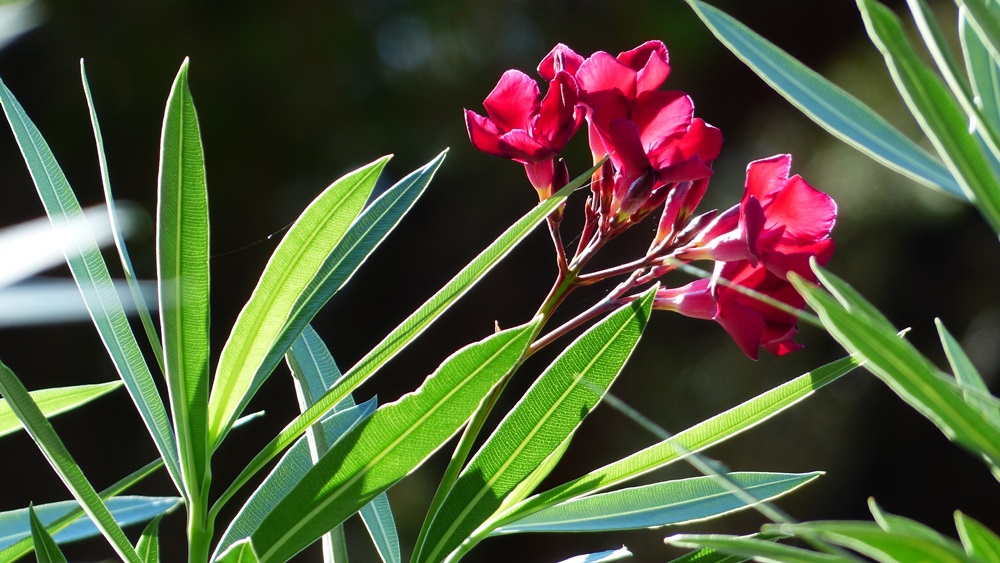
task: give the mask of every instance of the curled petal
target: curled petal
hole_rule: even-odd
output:
[[[577,90],[574,78],[564,71],[560,71],[550,83],[548,92],[541,102],[539,115],[534,128],[533,134],[542,140],[548,147],[557,152],[562,150],[568,141],[576,132],[582,122],[584,113],[581,107],[577,105]]]
[[[487,118],[479,115],[472,111],[465,109],[465,116],[466,125],[470,140],[475,147],[479,150],[495,156],[505,157],[506,155],[500,148],[498,144],[499,138],[499,132],[495,124]]]
[[[664,143],[670,142],[686,133],[691,128],[694,111],[694,106],[689,96],[683,92],[677,91],[650,91],[642,93],[638,96],[632,108],[631,117],[638,127],[644,145],[650,152],[654,151]]]
[[[538,84],[531,78],[522,72],[514,69],[505,72],[494,89],[486,98],[484,105],[490,118],[501,131],[509,131],[519,129],[527,130],[532,116],[538,113],[540,102],[540,96]]]
[[[750,163],[747,168],[746,185],[746,194],[754,196],[764,205],[769,205],[773,195],[780,191],[787,181],[791,163],[791,155],[776,155],[769,158],[755,161]]]
[[[699,118],[692,118],[690,126],[683,137],[677,142],[680,151],[687,156],[698,156],[704,163],[709,163],[715,160],[721,151],[722,141],[722,135],[720,130],[706,123]]]
[[[635,123],[626,119],[616,119],[609,124],[607,135],[608,139],[610,159],[616,169],[620,171],[630,183],[651,168],[648,158],[642,145],[638,129]]]
[[[669,75],[670,70],[668,52],[662,41],[654,40],[645,43],[631,50],[620,53],[617,59],[637,72],[637,93],[654,90],[660,87]]]
[[[654,309],[674,311],[689,317],[708,320],[714,320],[718,314],[718,307],[715,299],[710,290],[708,279],[700,279],[678,288],[659,288],[654,298]]]
[[[561,70],[575,76],[584,59],[567,46],[561,43],[559,43],[544,57],[537,68],[540,75],[547,81],[552,81],[556,75]]]
[[[576,74],[576,79],[581,92],[581,98],[592,107],[596,107],[611,92],[617,90],[629,100],[634,100],[636,95],[636,71],[616,59],[606,52],[600,51],[595,53],[581,64]]]
[[[814,188],[804,181],[799,175],[788,179],[782,189],[775,194],[768,208],[768,222],[784,225],[784,236],[803,241],[813,241],[829,236],[836,220],[837,210],[836,204],[830,196]]]
[[[498,141],[498,146],[505,156],[519,162],[534,162],[547,159],[551,159],[555,154],[551,149],[530,136],[528,133],[523,130],[517,129],[501,135]]]

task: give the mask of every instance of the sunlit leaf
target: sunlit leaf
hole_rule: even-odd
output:
[[[926,65],[912,46],[899,20],[893,12],[875,0],[859,0],[859,6],[870,36],[883,55],[895,83],[911,112],[955,179],[995,232],[1000,233],[1000,185],[976,140],[968,131],[968,117],[937,75]]]
[[[963,199],[967,197],[946,168],[868,107],[725,13],[699,0],[686,0],[696,13],[717,38],[764,80],[796,107],[833,135],[880,163],[925,185],[943,190],[952,195]]]
[[[575,432],[584,419],[598,403],[618,375],[637,344],[650,315],[655,287],[637,300],[620,308],[576,339],[543,373],[508,414],[463,471],[436,513],[431,516],[424,543],[415,550],[414,561],[434,562],[443,560],[497,511],[511,493]],[[477,539],[462,545],[463,550],[470,549]]]
[[[419,466],[461,428],[494,385],[521,361],[538,322],[496,333],[484,340],[462,348],[451,356],[415,391],[390,404],[382,406],[375,414],[333,446],[282,501],[271,511],[251,537],[261,561],[284,561],[317,539]]]
[[[87,479],[62,442],[20,381],[6,366],[0,363],[0,392],[37,445],[50,465],[76,500],[83,506],[85,511],[97,525],[99,529],[121,558],[132,563],[141,563],[132,546],[100,497]]]
[[[45,417],[51,417],[76,408],[89,402],[121,386],[121,381],[104,383],[74,386],[32,391],[30,395]],[[0,399],[0,436],[12,433],[22,428],[21,423],[5,399]]]
[[[33,506],[29,505],[28,510],[31,534],[38,563],[65,563],[66,559],[52,537],[47,531],[34,512]]]
[[[80,289],[101,338],[160,454],[178,490],[183,490],[176,445],[164,405],[130,327],[106,265],[93,237],[74,237],[63,249],[69,268]],[[50,220],[57,229],[82,217],[82,210],[74,193],[46,142],[7,87],[0,81],[0,101]]]
[[[567,502],[535,513],[497,529],[491,535],[531,532],[591,532],[650,528],[686,523],[716,517],[749,507],[740,494],[736,494],[729,485],[712,476],[704,476],[687,479],[669,481],[597,494]],[[813,480],[822,473],[802,474],[760,473],[730,473],[726,476],[745,493],[762,502],[776,498]]]

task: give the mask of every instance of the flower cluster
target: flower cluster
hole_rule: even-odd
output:
[[[801,347],[793,339],[797,329],[795,311],[805,304],[788,280],[789,271],[816,282],[808,262],[827,263],[834,247],[830,234],[837,214],[835,201],[797,176],[790,176],[791,156],[781,155],[749,163],[743,199],[728,210],[694,214],[706,190],[723,142],[720,131],[694,115],[694,103],[685,92],[661,89],[670,72],[668,53],[662,41],[649,41],[616,57],[600,51],[585,59],[563,44],[557,45],[540,63],[537,70],[548,86],[544,97],[536,81],[518,70],[508,70],[484,102],[486,117],[466,109],[465,116],[470,139],[477,149],[522,163],[541,200],[568,182],[568,166],[559,154],[585,123],[594,164],[602,163],[595,171],[578,249],[572,260],[560,260],[561,277],[581,285],[616,276],[628,276],[608,298],[608,303],[626,301],[638,286],[659,279],[687,262],[713,260],[713,276],[678,287],[660,287],[654,307],[720,323],[746,355],[756,359],[760,347],[779,355]],[[587,274],[582,267],[606,242],[659,209],[659,225],[646,256],[618,267]],[[558,252],[563,256],[557,214],[550,222]]]

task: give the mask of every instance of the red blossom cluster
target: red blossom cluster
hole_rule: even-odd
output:
[[[629,298],[628,292],[694,260],[714,260],[713,276],[678,287],[660,287],[654,307],[720,323],[747,356],[756,359],[760,346],[778,356],[801,347],[793,339],[797,329],[796,316],[789,311],[804,308],[804,302],[787,279],[790,271],[815,282],[808,263],[812,257],[824,265],[835,248],[830,235],[838,212],[834,200],[796,176],[789,177],[791,156],[781,155],[749,163],[744,194],[740,203],[720,213],[714,210],[695,216],[695,210],[704,195],[722,144],[721,132],[694,115],[694,103],[685,92],[660,89],[670,73],[668,54],[662,41],[650,41],[615,57],[602,50],[585,59],[563,44],[557,45],[539,64],[537,71],[549,85],[544,97],[536,81],[518,70],[508,70],[484,102],[487,117],[465,110],[469,138],[477,149],[524,164],[529,180],[543,200],[569,181],[568,167],[559,154],[585,122],[594,163],[603,162],[594,175],[577,253],[564,267],[573,275],[590,284],[601,275],[580,273],[587,260],[608,241],[660,208],[658,229],[645,258],[603,271],[609,276],[631,274],[613,295],[620,302]]]

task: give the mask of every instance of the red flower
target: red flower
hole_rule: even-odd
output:
[[[830,196],[813,188],[798,175],[788,178],[791,162],[791,155],[777,155],[769,158],[753,162],[748,165],[745,191],[741,203],[720,215],[693,239],[688,248],[678,254],[686,260],[712,259],[726,262],[744,260],[755,266],[760,263],[779,278],[786,279],[790,270],[812,281],[817,281],[809,266],[809,259],[814,256],[821,265],[828,261],[834,249],[834,243],[830,236],[837,214],[836,204]]]
[[[725,329],[746,356],[756,360],[761,347],[776,355],[782,355],[802,347],[792,340],[797,332],[797,320],[796,316],[731,286],[738,285],[780,302],[794,309],[802,309],[805,304],[803,299],[789,282],[775,275],[763,267],[751,265],[747,260],[723,263],[716,280],[700,279],[679,288],[662,288],[657,291],[654,303],[654,308],[677,312],[690,317],[716,321]]]
[[[761,223],[759,232],[750,237],[751,261],[758,260],[771,272],[782,279],[787,279],[787,272],[793,271],[807,279],[817,282],[808,262],[813,256],[821,266],[830,260],[835,245],[830,236],[837,214],[837,205],[830,196],[813,188],[798,175],[788,177],[791,164],[791,155],[778,155],[767,159],[752,162],[747,169],[746,189],[741,205],[744,216],[750,218],[747,223]]]
[[[525,163],[529,178],[541,195],[551,193],[554,179],[558,172],[554,159],[578,129],[584,117],[583,108],[577,104],[577,88],[574,78],[564,70],[556,71],[549,83],[549,90],[543,98],[535,81],[520,71],[508,69],[484,102],[487,118],[465,109],[466,124],[470,139],[476,148],[487,153]]]
[[[589,141],[595,161],[609,154],[610,165],[602,170],[593,188],[606,229],[613,233],[641,220],[647,214],[664,203],[673,188],[681,183],[701,180],[711,175],[710,163],[716,158],[721,148],[721,135],[718,130],[693,117],[693,103],[684,92],[657,90],[669,74],[666,49],[660,41],[650,41],[615,58],[604,52],[597,52],[581,63],[575,75],[580,89],[580,98],[588,105]]]

